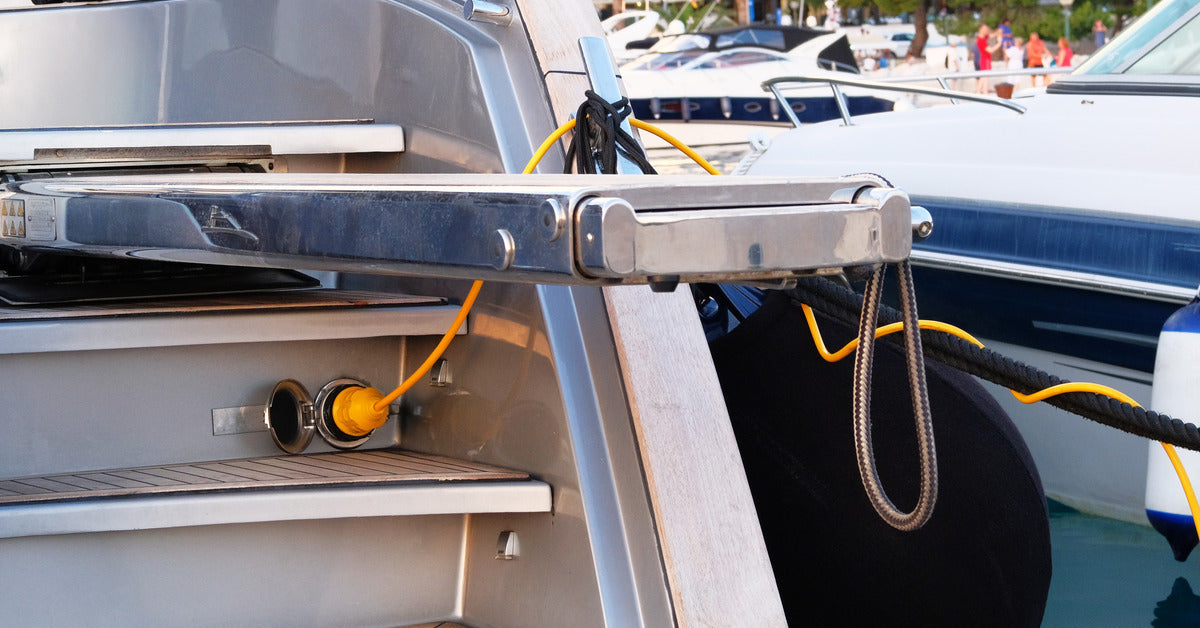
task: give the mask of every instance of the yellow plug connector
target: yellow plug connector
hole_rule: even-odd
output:
[[[357,437],[365,436],[384,424],[388,417],[388,404],[379,402],[385,397],[378,389],[353,386],[344,389],[337,394],[332,405],[331,412],[334,423],[339,430],[348,436]]]

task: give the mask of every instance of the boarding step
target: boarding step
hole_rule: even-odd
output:
[[[0,131],[0,163],[6,170],[19,172],[29,168],[41,171],[55,165],[69,165],[77,168],[108,165],[141,166],[166,163],[198,165],[197,171],[210,171],[198,166],[232,163],[252,163],[274,157],[292,155],[328,155],[370,153],[399,153],[405,150],[405,132],[399,125],[378,123],[370,119],[339,119],[339,120],[236,122],[77,127],[69,128],[13,129]]]
[[[0,480],[0,538],[286,520],[510,512],[548,512],[551,506],[550,487],[526,473],[479,463],[396,449],[279,456],[92,471]]]
[[[84,303],[70,306],[0,306],[0,355],[218,344],[277,342],[444,334],[459,311],[458,305],[447,305],[444,298],[333,289],[310,289],[248,294],[218,295],[149,300]]]

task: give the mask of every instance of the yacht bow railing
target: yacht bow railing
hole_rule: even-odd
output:
[[[915,75],[872,80],[832,75],[798,75],[773,78],[762,83],[763,90],[771,92],[779,102],[783,111],[793,125],[799,127],[801,122],[783,93],[783,88],[808,83],[829,85],[833,92],[845,125],[852,125],[852,118],[842,87],[849,87],[946,98],[955,103],[959,101],[978,102],[1003,107],[1018,113],[1025,113],[1026,107],[1007,99],[952,90],[949,82],[965,79],[988,78],[1058,74],[1069,72],[1072,68],[1030,68],[1024,69],[998,70]],[[940,86],[936,88],[910,84],[935,82]]]

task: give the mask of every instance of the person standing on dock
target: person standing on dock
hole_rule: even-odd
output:
[[[1014,44],[1014,40],[1009,19],[1005,17],[1000,23],[997,29],[1000,34],[1000,43],[1002,48],[1006,48]]]
[[[1095,47],[1098,49],[1106,43],[1107,27],[1101,19],[1097,19],[1094,24],[1092,29],[1094,36]]]
[[[1026,55],[1029,69],[1046,67],[1046,63],[1044,57],[1048,55],[1048,51],[1045,44],[1041,39],[1037,32],[1031,32],[1029,36],[1029,42],[1026,48]],[[1033,74],[1032,79],[1032,85],[1036,87],[1040,78],[1042,80],[1042,85],[1046,84],[1044,75]]]
[[[975,41],[978,52],[978,69],[981,71],[988,71],[992,70],[992,53],[998,50],[1000,43],[990,44],[991,29],[985,24],[981,24],[977,33],[977,37]],[[978,79],[976,86],[976,92],[982,94],[987,94],[991,92],[989,80],[986,76]]]
[[[1073,59],[1073,51],[1070,46],[1070,42],[1064,37],[1060,37],[1058,40],[1058,52],[1056,58],[1056,65],[1059,67],[1070,67]]]
[[[1006,69],[1015,70],[1023,70],[1025,63],[1024,54],[1024,40],[1021,38],[1016,38],[1003,49]],[[1006,78],[1015,86],[1019,85],[1022,81],[1023,77],[1019,75],[1013,75]]]

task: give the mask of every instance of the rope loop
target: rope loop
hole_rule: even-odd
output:
[[[900,279],[900,294],[904,325],[903,331],[906,363],[918,442],[921,474],[918,503],[910,513],[901,512],[887,496],[877,471],[871,432],[871,388],[876,325],[886,266],[882,265],[874,270],[867,282],[863,297],[853,375],[853,404],[855,449],[861,478],[869,501],[885,523],[901,531],[914,531],[924,526],[932,515],[938,492],[938,474],[932,420],[925,377],[924,360],[910,262],[905,260],[896,265]]]

